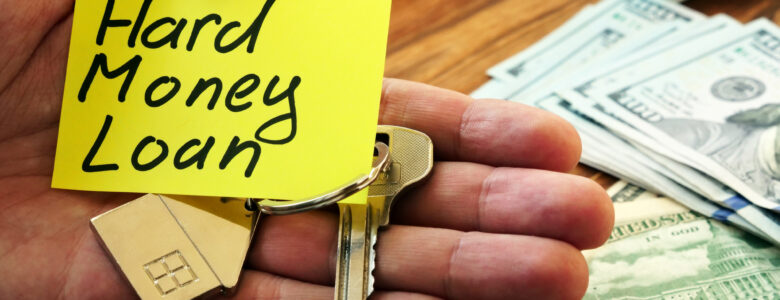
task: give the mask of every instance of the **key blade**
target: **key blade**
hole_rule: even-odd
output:
[[[370,242],[368,264],[367,269],[368,291],[367,296],[370,296],[374,289],[375,280],[374,273],[376,267],[377,251],[378,231],[381,219],[381,208],[374,204],[378,202],[383,204],[385,200],[385,196],[369,196],[368,201],[371,213],[369,231],[370,229]]]
[[[214,272],[223,287],[229,289],[235,287],[238,281],[259,217],[258,213],[247,211],[244,206],[245,199],[172,195],[163,195],[161,198],[195,246],[199,251]]]
[[[372,211],[369,205],[361,204],[345,204],[339,203],[340,215],[337,268],[335,291],[335,299],[366,299],[373,291],[373,247],[376,243],[377,223],[375,219],[377,215],[376,209]]]
[[[153,194],[148,194],[142,197],[91,219],[91,226],[102,244],[139,296],[144,299],[189,299],[218,291],[220,285],[216,275],[212,272],[207,263],[181,228],[160,197]]]

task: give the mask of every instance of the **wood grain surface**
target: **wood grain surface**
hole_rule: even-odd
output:
[[[462,92],[469,93],[489,80],[485,70],[531,45],[558,27],[587,4],[597,2],[593,0],[433,0],[393,0],[385,76],[413,80]],[[685,5],[708,15],[725,13],[745,23],[764,16],[780,24],[780,0],[688,0]],[[611,185],[616,179],[580,164],[572,173],[592,178],[605,187]]]

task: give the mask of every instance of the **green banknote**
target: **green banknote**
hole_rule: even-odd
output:
[[[608,243],[600,248],[583,252],[589,264],[590,282],[585,299],[780,299],[780,250],[758,238],[691,211],[670,199],[658,196],[621,181],[617,183],[608,191],[615,205],[616,223]]]

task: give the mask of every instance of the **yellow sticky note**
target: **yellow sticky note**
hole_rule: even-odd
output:
[[[301,199],[329,191],[368,173],[371,163],[380,95],[389,20],[390,0],[355,1],[351,0],[165,0],[151,1],[76,0],[52,187],[67,189],[289,199]]]

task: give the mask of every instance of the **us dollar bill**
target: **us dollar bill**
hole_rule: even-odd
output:
[[[670,22],[656,25],[642,31],[642,33],[631,37],[615,45],[600,45],[595,49],[584,48],[572,54],[566,62],[545,73],[543,78],[539,78],[522,90],[516,91],[509,96],[508,100],[516,102],[531,103],[552,93],[556,90],[567,86],[572,82],[591,72],[602,68],[622,59],[638,50],[660,43],[676,33],[689,28],[691,24],[683,22]],[[592,42],[587,42],[589,47]]]
[[[557,44],[564,43],[567,37],[569,37],[573,31],[580,27],[592,17],[595,12],[592,5],[587,5],[562,25],[535,43],[508,59],[504,64],[508,65],[512,65],[522,61],[528,60],[532,57],[536,56],[541,52],[553,47]],[[470,94],[475,99],[488,98],[500,98],[505,99],[515,91],[514,86],[507,84],[507,82],[498,78],[494,78]],[[487,72],[492,73],[497,66]]]
[[[743,198],[726,189],[722,189],[716,198],[709,198],[701,191],[696,189],[689,179],[696,181],[706,180],[702,174],[691,172],[681,176],[667,169],[627,142],[613,135],[601,125],[576,111],[563,99],[551,96],[538,103],[539,107],[554,113],[570,122],[578,130],[583,145],[581,162],[620,178],[627,180],[654,192],[671,196],[685,206],[700,214],[729,223],[775,244],[780,245],[780,227],[773,215],[749,204],[730,208],[725,202]]]
[[[632,38],[645,38],[647,30],[658,24],[670,22],[691,22],[704,19],[704,15],[675,3],[661,0],[606,0],[598,3],[592,9],[592,13],[580,17],[586,20],[576,22],[574,28],[563,30],[552,41],[519,54],[503,62],[488,70],[488,74],[512,91],[507,95],[501,95],[506,99],[519,95],[534,86],[542,85],[562,71],[576,69],[605,56],[609,50],[631,42]]]
[[[608,85],[614,71],[623,69],[627,66],[640,62],[647,58],[670,48],[715,34],[729,28],[733,29],[741,28],[741,24],[732,18],[721,14],[708,19],[689,24],[684,22],[673,22],[657,25],[643,31],[620,45],[602,53],[599,57],[588,62],[574,69],[560,67],[550,72],[551,76],[546,80],[538,82],[526,91],[518,94],[508,99],[516,102],[533,103],[543,99],[549,95],[561,90],[571,89],[585,95],[588,88],[601,85]]]
[[[622,161],[612,159],[612,164],[621,164],[638,162],[645,168],[649,168],[705,198],[735,211],[749,222],[771,237],[772,242],[780,240],[780,223],[776,216],[746,202],[743,197],[711,177],[656,152],[657,149],[669,152],[661,143],[654,143],[649,147],[629,139],[624,140],[615,136],[609,130],[603,129],[601,124],[596,121],[605,119],[614,126],[619,120],[599,110],[599,106],[582,110],[590,117],[582,118],[580,112],[573,113],[570,120],[580,132],[596,137],[600,142],[585,147],[592,149],[584,150],[584,155],[596,151],[608,151],[613,154],[617,148],[622,153],[630,153],[629,158]],[[642,69],[626,67],[640,65],[651,58],[686,43],[693,45],[703,38],[710,37],[718,38],[724,33],[741,31],[741,25],[726,15],[719,15],[695,27],[679,33],[661,44],[640,52],[594,74],[587,76],[572,88],[556,92],[557,101],[547,101],[543,108],[561,114],[575,106],[571,102],[586,106],[593,105],[594,101],[588,98],[592,89],[608,88],[620,79],[642,71]],[[644,182],[635,180],[621,173],[620,177],[658,191],[664,191],[659,186],[646,183],[649,177],[643,176]],[[640,132],[633,130],[635,135],[644,135]],[[619,124],[630,129],[630,124]],[[598,168],[605,169],[604,162]],[[629,170],[630,173],[637,173],[637,170]],[[618,168],[609,166],[610,171]],[[667,155],[674,156],[671,151]],[[678,199],[686,198],[678,195]],[[616,155],[608,154],[612,158]]]
[[[658,196],[625,182],[618,182],[608,190],[615,207],[616,222],[607,244],[600,248],[583,252],[589,264],[590,277],[589,286],[584,299],[776,299],[780,297],[780,250],[765,242],[750,235],[698,214],[668,198]]]
[[[676,48],[685,47],[696,47],[697,43],[706,42],[726,36],[741,33],[743,27],[741,23],[727,15],[719,14],[686,28],[680,28],[657,43],[648,46],[622,58],[618,57],[613,58],[611,63],[604,65],[600,65],[596,68],[590,68],[587,73],[576,74],[576,79],[567,86],[554,91],[570,101],[592,103],[588,98],[593,90],[606,89],[613,87],[624,79],[639,76],[636,72],[642,72],[645,64],[650,65],[650,60],[663,55],[673,56],[678,54],[669,51]],[[665,60],[670,59],[665,57],[660,59]]]
[[[645,61],[642,66],[633,68],[637,76],[621,78],[618,83],[591,93],[590,97],[616,118],[648,136],[636,139],[638,143],[662,145],[673,152],[678,159],[719,180],[755,204],[774,211],[780,211],[780,151],[780,30],[767,20],[758,20],[748,25],[742,32],[725,41],[721,39],[702,44],[694,51],[682,47]],[[617,122],[609,122],[608,127],[621,127]]]

